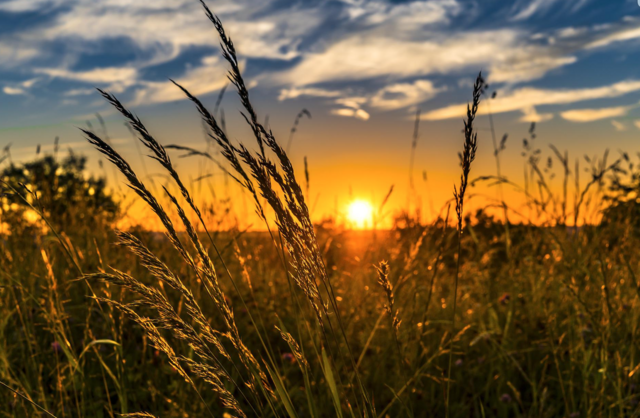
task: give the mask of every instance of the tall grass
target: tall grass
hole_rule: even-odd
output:
[[[252,135],[249,142],[231,140],[221,118],[222,92],[213,112],[183,86],[176,84],[199,112],[211,145],[204,151],[177,145],[162,145],[140,119],[111,93],[99,92],[122,116],[136,138],[170,180],[163,186],[139,175],[102,134],[85,128],[84,136],[123,176],[129,189],[148,207],[162,226],[162,237],[143,225],[120,231],[112,228],[113,220],[90,205],[69,205],[62,222],[52,218],[56,195],[41,200],[40,189],[29,188],[36,178],[6,157],[1,222],[9,227],[0,237],[0,416],[113,417],[185,417],[192,416],[283,417],[562,416],[639,416],[638,304],[640,300],[637,209],[628,193],[637,190],[637,168],[626,153],[611,163],[607,157],[586,160],[591,178],[581,186],[578,165],[570,171],[568,154],[551,147],[563,176],[560,192],[552,185],[553,165],[543,166],[532,128],[524,149],[525,186],[502,176],[497,158],[497,175],[471,177],[478,142],[476,116],[485,83],[478,75],[465,119],[460,182],[454,189],[455,221],[449,222],[449,211],[426,226],[406,212],[391,231],[359,232],[313,225],[309,207],[309,171],[306,163],[303,187],[286,152],[253,107],[233,43],[218,17],[202,4],[220,39],[222,52]],[[170,149],[214,163],[248,195],[267,232],[219,231],[171,160]],[[504,220],[492,218],[489,207],[469,215],[470,188],[479,181],[521,192],[531,215],[499,198],[497,206]],[[382,220],[392,186],[375,216]],[[36,221],[25,222],[25,213],[36,213]],[[496,152],[504,149],[504,143],[493,145]],[[572,175],[576,189],[570,193]]]
[[[474,131],[473,125],[477,112],[484,86],[484,81],[480,72],[474,84],[472,103],[467,106],[467,117],[464,123],[464,137],[463,152],[459,155],[462,171],[459,188],[454,186],[454,197],[456,205],[457,223],[458,245],[456,268],[456,273],[454,279],[450,342],[448,368],[446,400],[446,416],[449,417],[451,375],[453,352],[453,337],[455,333],[456,316],[458,285],[459,274],[462,254],[462,241],[461,236],[463,232],[464,199],[469,182],[469,176],[472,164],[475,159],[477,148],[477,132]]]

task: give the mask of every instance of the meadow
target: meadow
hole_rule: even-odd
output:
[[[492,136],[497,173],[475,173],[473,167],[478,140],[474,122],[487,85],[479,74],[470,97],[460,148],[460,178],[451,200],[432,223],[424,223],[409,210],[395,214],[392,229],[352,230],[330,219],[316,224],[310,218],[305,187],[309,173],[296,173],[280,140],[260,123],[241,73],[235,48],[218,17],[203,7],[218,34],[232,85],[239,96],[253,137],[239,144],[229,139],[217,116],[181,85],[175,84],[196,107],[231,179],[243,188],[263,226],[249,231],[225,227],[225,202],[201,204],[175,168],[167,150],[135,114],[109,92],[99,91],[131,127],[143,148],[165,171],[167,181],[146,182],[101,134],[89,128],[82,133],[126,181],[128,187],[158,220],[159,230],[140,224],[121,231],[114,228],[128,208],[114,197],[104,179],[87,175],[84,156],[48,154],[26,164],[3,160],[0,250],[0,416],[7,417],[433,417],[640,417],[639,287],[640,241],[636,193],[640,173],[628,154],[574,160],[554,147],[548,160],[541,158],[533,124],[523,147],[526,181],[521,185],[500,175],[500,153],[508,145]],[[477,183],[491,184],[497,196],[494,203],[473,211],[467,208]],[[561,166],[561,187],[549,186],[552,165]],[[193,158],[213,160],[208,152],[182,148]],[[526,205],[512,206],[506,196],[518,193]]]

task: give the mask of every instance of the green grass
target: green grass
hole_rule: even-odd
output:
[[[564,227],[548,228],[512,225],[512,259],[506,260],[502,243],[504,227],[496,223],[473,226],[477,240],[464,233],[457,322],[462,333],[456,337],[451,386],[451,416],[567,416],[578,411],[583,416],[635,416],[637,399],[638,291],[634,272],[638,272],[637,233],[618,225],[584,228],[572,235]],[[147,411],[160,416],[204,416],[205,408],[191,387],[174,371],[163,354],[154,349],[141,329],[105,304],[99,305],[88,297],[93,293],[120,301],[133,300],[131,293],[97,281],[80,281],[75,267],[52,233],[34,236],[9,236],[3,241],[0,337],[0,380],[57,416],[108,416],[125,411]],[[447,227],[430,305],[426,303],[443,230],[428,227],[420,248],[415,248],[423,229],[417,227],[372,237],[372,232],[324,231],[318,235],[351,347],[359,360],[357,369],[377,411],[393,416],[438,416],[444,414],[452,291],[456,257],[455,230]],[[353,370],[347,361],[328,362],[309,308],[301,313],[267,233],[247,233],[238,239],[238,255],[225,258],[231,274],[239,279],[238,288],[253,314],[264,322],[263,332],[280,376],[287,403],[278,401],[274,410],[257,411],[264,416],[286,416],[289,399],[298,416],[335,416],[334,402],[340,402],[343,415],[350,416],[348,401],[354,398]],[[71,249],[85,272],[111,267],[128,272],[150,286],[159,285],[123,248],[113,246],[114,234],[83,229],[81,224],[68,226]],[[140,231],[141,239],[185,280],[214,329],[224,329],[223,322],[194,275],[189,273],[167,240]],[[377,283],[376,262],[387,259],[400,323],[397,346],[389,317],[385,319],[387,296]],[[221,281],[234,309],[237,326],[248,348],[261,352],[258,334],[229,282]],[[0,394],[3,416],[34,416],[36,410],[27,402],[4,389]],[[290,332],[303,351],[310,367],[304,371],[274,325]],[[215,415],[223,411],[216,395],[203,381],[195,384]],[[176,340],[175,349],[192,356],[189,346]],[[181,298],[166,290],[171,301],[180,308]],[[222,246],[234,234],[221,234],[218,241]],[[301,292],[292,288],[301,302]]]
[[[238,67],[236,53],[218,18],[204,8],[221,38],[223,51],[255,140],[255,149],[229,141],[225,130],[199,100],[180,87],[197,108],[224,160],[223,166],[253,202],[266,232],[221,229],[224,215],[204,213],[176,171],[167,152],[140,120],[111,94],[101,93],[125,118],[141,142],[170,178],[164,188],[145,184],[111,145],[90,130],[83,133],[125,178],[132,191],[159,220],[164,234],[139,226],[124,232],[114,230],[115,221],[125,212],[106,191],[104,181],[86,178],[83,160],[72,156],[60,163],[54,155],[24,166],[11,163],[2,173],[3,200],[0,251],[0,417],[29,417],[45,413],[58,417],[156,416],[161,417],[240,416],[255,417],[604,417],[640,416],[638,339],[640,243],[635,200],[620,199],[638,188],[621,184],[626,155],[609,165],[606,157],[591,163],[591,179],[579,183],[579,165],[570,171],[568,156],[553,150],[563,167],[563,189],[559,194],[549,184],[549,171],[540,166],[534,130],[525,146],[527,182],[521,187],[500,176],[497,144],[494,140],[498,176],[481,176],[502,188],[515,187],[527,200],[523,210],[502,201],[471,216],[462,207],[472,179],[476,142],[473,122],[484,84],[479,76],[465,124],[461,182],[455,196],[456,220],[448,215],[425,226],[409,214],[399,214],[391,231],[351,231],[338,226],[313,226],[301,186],[283,147],[259,122]],[[520,217],[525,221],[507,224],[488,215],[492,212]],[[191,158],[211,158],[210,154],[195,152]],[[568,179],[576,186],[571,194]]]

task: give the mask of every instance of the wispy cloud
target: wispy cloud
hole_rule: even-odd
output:
[[[341,106],[341,108],[331,110],[331,114],[348,117],[352,117],[363,120],[367,120],[371,117],[368,112],[361,108],[361,107],[370,100],[366,97],[350,96],[352,97],[347,97],[339,98],[334,101],[337,104]]]
[[[3,92],[8,95],[23,95],[27,93],[24,89],[17,87],[6,86],[4,87],[3,88]]]
[[[36,69],[36,73],[44,74],[56,78],[62,78],[90,83],[108,84],[120,82],[125,82],[137,79],[137,71],[135,68],[127,67],[106,67],[85,71],[72,71],[64,69],[45,68],[41,69]]]
[[[550,13],[554,13],[564,12],[568,7],[570,13],[574,13],[584,7],[589,0],[581,0],[570,2],[566,2],[562,0],[519,0],[515,5],[513,9],[515,13],[512,17],[512,20],[517,21],[526,20],[536,15],[545,15]]]
[[[305,96],[316,97],[329,98],[342,96],[344,93],[340,91],[321,89],[323,88],[305,87],[302,88],[298,87],[292,87],[294,88],[282,89],[279,95],[278,100],[283,101],[283,100],[294,99]]]
[[[456,15],[461,12],[462,7],[457,0],[433,0],[428,2],[412,1],[405,3],[395,3],[384,1],[375,0],[373,1],[343,1],[346,6],[345,12],[351,21],[358,21],[370,26],[376,26],[382,23],[392,24],[403,30],[412,29],[426,25],[448,23],[451,16]]]
[[[181,77],[175,80],[193,94],[198,95],[202,95],[222,88],[228,81],[226,77],[226,68],[222,63],[222,59],[217,56],[203,58],[200,66],[190,69]],[[167,102],[184,99],[185,94],[169,81],[163,82],[144,82],[135,94],[134,104],[147,104]],[[240,66],[244,66],[243,62]]]
[[[64,39],[89,42],[111,39],[126,38],[152,55],[144,59],[152,63],[164,62],[174,58],[186,48],[194,46],[217,47],[217,41],[210,24],[203,16],[199,2],[187,0],[158,0],[151,2],[139,2],[123,0],[106,0],[98,2],[91,0],[72,0],[47,28],[38,32],[50,39]],[[287,12],[282,10],[259,17],[250,16],[250,11],[260,8],[243,7],[241,3],[222,1],[217,3],[214,9],[225,21],[225,27],[233,36],[234,41],[245,57],[292,59],[295,55],[294,47],[297,41],[296,37],[315,27],[319,22],[312,13]],[[57,2],[32,1],[34,8],[40,4]]]
[[[553,119],[554,115],[551,113],[539,113],[535,107],[532,106],[520,109],[523,113],[522,118],[521,116],[520,121],[529,123],[532,122],[538,123],[547,121]]]
[[[40,80],[40,78],[33,78],[17,83],[12,84],[14,85],[8,85],[3,88],[3,92],[8,95],[28,95],[28,90],[35,86]]]
[[[95,90],[91,88],[80,88],[76,89],[72,89],[65,92],[64,95],[70,97],[80,96],[87,95],[95,93]]]
[[[49,12],[52,17],[46,24],[29,27],[12,32],[10,44],[0,39],[0,67],[33,62],[24,68],[34,73],[90,84],[107,84],[120,90],[130,87],[154,84],[142,76],[143,70],[178,59],[183,52],[195,48],[206,48],[212,53],[218,49],[218,40],[210,23],[203,14],[199,2],[188,0],[156,0],[152,2],[139,2],[124,0],[12,0],[0,3],[0,12]],[[215,11],[224,19],[226,28],[244,57],[285,60],[294,59],[298,54],[296,47],[300,37],[320,24],[320,15],[312,13],[313,6],[301,11],[283,9],[270,11],[268,5],[245,7],[237,2],[223,0],[216,3]],[[91,70],[76,70],[76,64],[87,56],[87,51],[102,52],[104,42],[118,40],[124,52],[132,51],[128,59],[118,66],[101,66]],[[53,42],[59,47],[55,55],[48,52]],[[262,10],[269,11],[258,18],[251,14]],[[165,76],[179,76],[174,70]],[[43,61],[49,61],[49,65],[42,65]]]
[[[351,91],[329,90],[311,87],[296,87],[281,90],[279,100],[295,99],[304,96],[309,96],[323,98],[338,98],[332,101],[342,106],[359,109],[365,105],[382,110],[393,110],[413,106],[431,99],[442,91],[447,90],[443,87],[435,87],[431,81],[427,80],[417,80],[410,83],[397,83],[391,84],[371,93],[367,92],[355,97]]]
[[[0,11],[4,11],[16,13],[21,12],[25,12],[36,11],[46,9],[62,4],[64,0],[5,0],[0,6]]]
[[[626,125],[624,123],[614,120],[612,120],[611,123],[615,130],[618,131],[626,131],[627,129]]]
[[[403,83],[393,84],[385,87],[380,90],[371,98],[370,103],[372,107],[387,110],[403,108],[421,103],[435,97],[443,88],[436,88],[431,81],[425,80],[418,80],[412,83]]]
[[[112,92],[116,93],[120,93],[130,86],[135,85],[138,80],[138,73],[137,69],[130,67],[106,67],[83,71],[72,71],[64,69],[57,69],[51,68],[37,69],[35,73],[44,74],[53,78],[60,78],[77,81],[95,86],[105,87]],[[76,88],[76,92],[81,91]]]
[[[496,113],[501,113],[515,111],[521,111],[525,114],[538,106],[549,105],[565,105],[588,100],[620,97],[632,92],[640,91],[640,80],[628,80],[606,86],[578,89],[561,89],[557,90],[526,87],[521,88],[499,94],[497,98],[491,100],[491,112]],[[424,114],[423,118],[427,120],[438,120],[464,116],[466,110],[466,104],[461,103],[434,110]],[[480,113],[486,112],[486,108],[481,107]]]
[[[512,18],[514,20],[524,20],[529,18],[535,14],[544,11],[548,10],[557,0],[534,0],[529,2],[525,3],[524,7],[520,8],[517,12]]]
[[[561,75],[565,66],[578,65],[585,55],[601,53],[606,47],[640,39],[637,18],[616,19],[574,27],[554,27],[546,17],[561,14],[567,16],[586,9],[594,1],[522,0],[500,5],[495,12],[483,2],[471,5],[463,0],[441,0],[397,2],[389,0],[342,0],[335,2],[306,2],[231,0],[218,0],[211,6],[221,17],[240,54],[251,68],[251,78],[260,79],[261,85],[279,91],[279,101],[311,96],[320,99],[335,114],[366,119],[372,113],[412,107],[433,99],[447,100],[443,91],[456,91],[456,80],[482,69],[489,82],[502,92],[492,103],[493,113],[520,111],[525,121],[548,121],[554,114],[540,111],[539,106],[564,105],[597,98],[616,97],[639,89],[636,82],[618,82],[607,87],[564,90],[531,87],[549,74]],[[17,18],[27,11],[49,17],[36,25],[16,25],[9,37],[0,35],[0,72],[10,67],[12,78],[27,81],[41,75],[46,81],[29,86],[9,82],[3,87],[17,96],[61,78],[67,82],[60,94],[77,100],[96,84],[127,95],[137,103],[159,103],[183,98],[165,78],[174,77],[198,95],[218,90],[225,83],[224,62],[209,57],[219,54],[217,37],[196,0],[157,0],[150,2],[127,0],[7,0],[0,3],[0,12]],[[424,114],[426,119],[444,119],[464,115],[464,105],[450,105]],[[92,60],[101,52],[114,61],[97,60],[92,69]],[[568,112],[569,118],[588,117]],[[487,15],[499,17],[487,24]],[[123,50],[112,51],[115,41]]]
[[[10,44],[6,41],[0,41],[0,67],[10,68],[14,68],[32,59],[36,58],[39,54],[39,49],[26,43],[18,45]]]
[[[470,32],[455,34],[429,34],[431,39],[395,39],[385,34],[359,34],[336,42],[323,51],[306,54],[298,66],[277,76],[280,81],[300,86],[340,80],[348,80],[384,77],[392,77],[397,79],[435,74],[446,74],[471,69],[488,68],[491,79],[497,82],[513,82],[537,79],[553,69],[575,62],[575,58],[570,56],[556,56],[548,46],[529,44],[525,42],[526,35],[517,30],[504,29],[480,32]]]
[[[640,27],[638,27],[638,22],[634,22],[633,26],[629,27],[624,27],[619,29],[615,29],[595,40],[589,43],[584,48],[589,49],[604,47],[614,43],[632,40],[640,39]]]
[[[330,112],[335,115],[348,117],[352,117],[363,120],[367,120],[371,117],[367,112],[362,109],[340,108],[342,109],[334,109]]]
[[[623,116],[627,114],[627,112],[633,107],[625,106],[617,106],[619,107],[614,107],[594,109],[577,109],[565,111],[560,113],[561,117],[572,122],[589,122]]]

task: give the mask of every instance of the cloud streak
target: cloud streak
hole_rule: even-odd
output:
[[[566,89],[556,90],[525,87],[506,92],[491,100],[491,112],[500,113],[519,111],[526,113],[539,106],[552,105],[566,105],[589,100],[620,97],[633,92],[640,91],[640,80],[628,80],[605,86],[579,89]],[[460,103],[433,110],[424,114],[422,119],[429,120],[439,120],[462,117],[466,111],[466,104]],[[569,118],[573,117],[579,119],[578,113],[569,114]],[[486,107],[481,107],[480,113],[486,113]],[[598,115],[595,110],[591,115]]]
[[[566,90],[533,87],[548,75],[561,75],[566,67],[578,65],[584,57],[640,39],[639,19],[629,17],[580,27],[552,27],[547,21],[550,15],[572,16],[596,2],[584,0],[570,4],[559,0],[520,0],[502,7],[493,16],[482,1],[473,7],[461,0],[443,0],[396,2],[388,0],[317,2],[218,0],[213,10],[220,15],[242,58],[246,60],[251,78],[260,80],[260,86],[278,91],[280,100],[317,98],[334,114],[367,120],[371,113],[407,109],[435,99],[446,101],[445,92],[456,92],[456,80],[482,69],[489,82],[502,92],[491,104],[493,113],[522,112],[521,120],[541,122],[554,117],[551,112],[539,112],[541,106],[568,105],[592,99],[619,97],[639,89],[636,81],[622,81],[608,86]],[[11,73],[12,79],[30,80],[39,75],[45,81],[23,86],[20,81],[5,83],[3,93],[15,96],[28,95],[40,86],[64,80],[67,84],[59,95],[79,99],[95,84],[126,95],[136,103],[160,103],[183,98],[165,78],[173,77],[197,94],[206,94],[221,88],[225,82],[225,64],[215,57],[219,53],[215,33],[195,0],[158,0],[151,2],[123,0],[6,0],[0,4],[0,13],[16,19],[24,13],[38,13],[48,17],[44,23],[16,25],[9,36],[0,36],[0,72]],[[424,119],[436,120],[462,116],[465,106],[456,103],[423,114]],[[606,114],[604,109],[565,109],[559,115],[566,120],[576,121]],[[101,53],[114,60],[91,60]],[[485,19],[495,18],[489,26]]]
[[[481,32],[470,32],[452,35],[432,34],[431,39],[416,39],[412,40],[394,39],[387,36],[366,34],[359,34],[332,44],[325,51],[306,54],[300,64],[278,76],[278,81],[303,86],[326,82],[385,77],[399,79],[426,75],[441,74],[488,67],[491,80],[498,82],[520,82],[540,78],[549,71],[575,62],[575,57],[567,56],[560,56],[552,51],[550,47],[525,43],[525,34],[517,30],[505,29]]]
[[[561,117],[568,121],[577,122],[591,122],[603,119],[608,119],[623,116],[634,106],[617,106],[619,107],[614,107],[594,109],[577,109],[566,111],[560,113]]]
[[[195,95],[203,95],[220,89],[229,82],[226,77],[226,68],[222,63],[222,59],[216,56],[203,59],[200,66],[190,69],[181,77],[175,81]],[[185,98],[185,94],[169,81],[163,82],[145,82],[136,92],[134,100],[134,104],[138,105],[142,104],[159,103],[181,100]],[[244,66],[242,62],[240,66]]]

